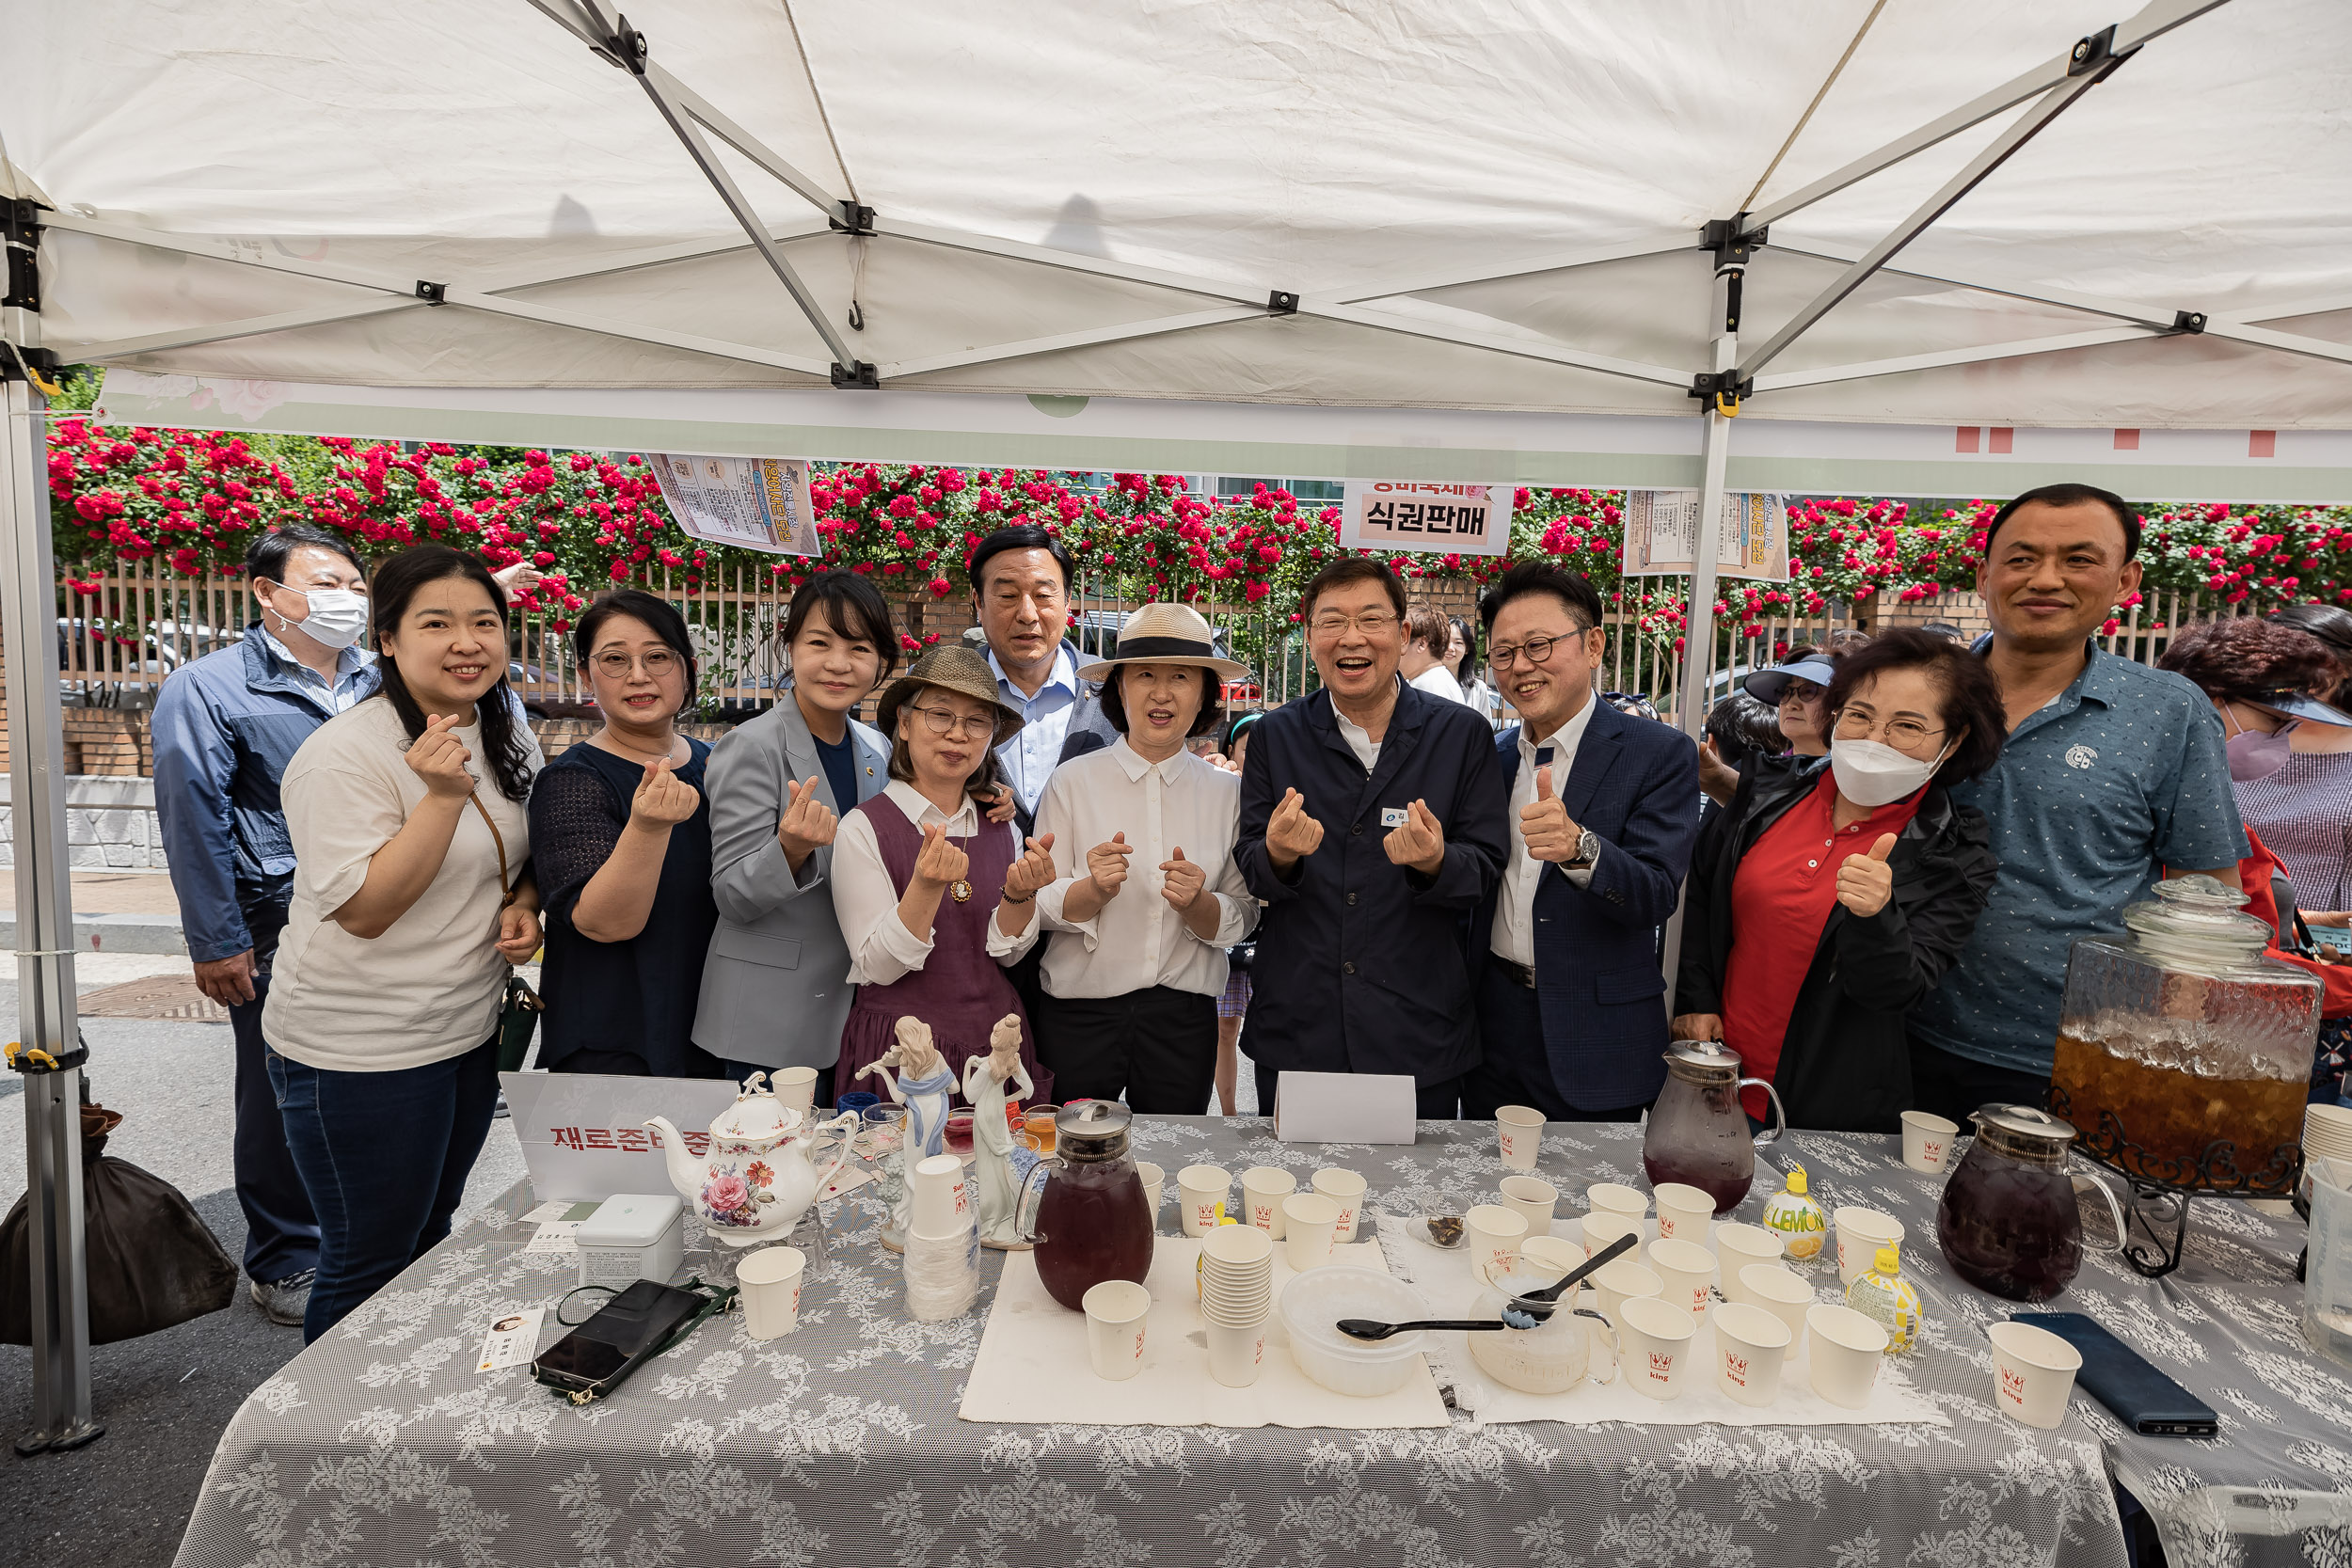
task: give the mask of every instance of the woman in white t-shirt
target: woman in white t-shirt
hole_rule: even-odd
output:
[[[1431,605],[1417,602],[1406,615],[1406,644],[1397,668],[1407,683],[1420,689],[1455,703],[1463,702],[1462,690],[1445,661],[1452,627],[1447,618]]]
[[[480,560],[436,544],[397,555],[373,577],[372,621],[381,659],[382,690],[323,725],[295,752],[280,785],[296,864],[292,903],[262,1022],[269,1071],[291,1152],[322,1229],[319,1266],[303,1325],[312,1342],[444,1236],[487,1131],[497,1094],[497,1026],[510,964],[528,960],[542,941],[529,861],[527,798],[542,756],[519,709],[504,692],[508,656],[503,596]]]

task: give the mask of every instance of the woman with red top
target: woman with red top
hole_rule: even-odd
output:
[[[1893,1132],[1913,1099],[1903,1014],[1941,980],[1969,941],[1996,873],[1982,814],[1950,800],[1947,786],[1980,774],[1995,762],[2007,730],[1998,688],[1981,661],[1955,643],[1922,631],[1892,630],[1844,655],[1822,700],[1830,755],[1758,760],[1742,779],[1728,807],[1702,832],[1690,870],[1674,1032],[1677,1038],[1719,1038],[1741,1057],[1747,1074],[1772,1082],[1793,1127]],[[1742,1099],[1751,1116],[1763,1116],[1764,1095],[1750,1089]]]
[[[2172,641],[2158,664],[2197,683],[2213,703],[2230,735],[2227,747],[2233,784],[2243,809],[2253,796],[2267,804],[2282,796],[2274,782],[2293,764],[2310,757],[2299,752],[2297,726],[2352,727],[2352,717],[2319,699],[2334,692],[2341,673],[2331,648],[2295,625],[2233,618],[2201,626]],[[2255,810],[2245,809],[2249,853],[2239,867],[2249,912],[2265,920],[2278,934],[2268,955],[2309,970],[2324,982],[2323,1021],[2314,1055],[2310,1099],[2334,1103],[2343,1092],[2352,1032],[2352,962],[2312,938],[2296,902],[2288,864],[2256,833]],[[2290,827],[2307,832],[2309,822],[2290,822]]]

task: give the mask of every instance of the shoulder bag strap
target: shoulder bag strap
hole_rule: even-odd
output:
[[[513,904],[516,895],[510,884],[508,865],[501,836],[492,818],[480,800],[478,789],[469,793],[469,800],[482,818],[492,836],[499,862],[499,877],[501,893],[501,909]]]

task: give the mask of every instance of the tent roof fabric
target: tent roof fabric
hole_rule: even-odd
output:
[[[829,326],[812,327],[636,78],[589,51],[594,0],[250,0],[221,9],[152,0],[0,1],[0,22],[24,69],[0,102],[0,140],[23,193],[44,202],[42,335],[60,355],[169,375],[443,390],[420,402],[484,411],[480,389],[833,390],[831,335],[895,391],[1688,420],[1710,327],[1703,224],[1772,203],[2120,21],[2118,0],[1401,0],[1353,8],[1309,0],[1036,0],[1007,21],[939,0],[634,0],[627,8],[660,83],[723,122],[702,133]],[[1769,365],[1746,413],[1764,421],[2311,432],[2352,430],[2352,149],[2344,99],[2352,13],[2331,0],[2233,0],[2152,39]],[[1757,345],[2018,117],[2013,109],[1774,222],[1747,272],[1741,341]],[[1829,371],[2052,340],[2048,351],[1866,374]],[[833,230],[818,198],[873,208],[870,238]],[[1772,161],[1849,46],[1852,55],[1776,165]],[[2202,336],[2170,331],[2176,310],[2210,318]]]

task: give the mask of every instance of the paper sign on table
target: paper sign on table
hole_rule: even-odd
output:
[[[545,1307],[534,1307],[502,1314],[492,1321],[478,1361],[477,1370],[485,1372],[506,1367],[525,1364],[535,1358],[537,1339],[546,1310]]]
[[[878,1173],[868,1166],[855,1165],[845,1165],[818,1194],[813,1201],[818,1203],[829,1201],[844,1193],[878,1180]]]
[[[565,1200],[551,1200],[537,1205],[520,1217],[521,1222],[538,1224],[552,1221],[583,1221],[592,1216],[598,1205],[594,1202],[580,1202]]]
[[[1279,1073],[1275,1108],[1275,1134],[1279,1141],[1298,1143],[1413,1144],[1416,1136],[1417,1095],[1414,1078],[1407,1076],[1286,1071]]]
[[[500,1074],[511,1109],[511,1125],[521,1147],[535,1199],[599,1202],[616,1193],[660,1193],[673,1190],[662,1148],[644,1119],[659,1113],[679,1127],[688,1153],[700,1160],[708,1148],[707,1129],[738,1097],[739,1086],[723,1079],[681,1079],[529,1071]]]
[[[552,1221],[541,1224],[532,1238],[523,1249],[526,1253],[548,1254],[573,1254],[577,1252],[576,1233],[582,1221]]]

